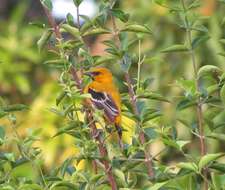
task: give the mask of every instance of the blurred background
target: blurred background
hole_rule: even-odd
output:
[[[54,56],[46,51],[39,52],[36,44],[43,31],[38,25],[47,22],[46,18],[39,0],[0,0],[0,95],[7,104],[13,104],[20,103],[29,105],[30,110],[16,114],[19,132],[23,135],[29,133],[31,129],[38,131],[41,135],[41,139],[37,144],[42,149],[46,164],[50,168],[54,162],[61,162],[76,151],[72,138],[65,135],[55,138],[51,138],[57,131],[61,127],[62,119],[49,111],[50,108],[55,106],[55,99],[60,89],[57,79],[60,72],[42,63]],[[131,20],[138,23],[148,25],[153,31],[155,35],[144,37],[141,43],[141,50],[148,58],[142,68],[141,79],[151,78],[152,82],[149,87],[151,90],[156,91],[169,98],[180,94],[181,90],[173,85],[179,79],[183,77],[188,78],[193,78],[193,72],[191,62],[188,54],[161,54],[160,50],[175,43],[182,43],[185,39],[184,31],[177,26],[178,18],[175,14],[149,0],[120,0],[117,5],[130,14]],[[198,64],[201,65],[211,64],[216,65],[225,71],[225,58],[217,54],[225,50],[223,44],[219,43],[219,39],[225,38],[225,23],[224,18],[225,14],[225,6],[220,4],[217,0],[202,0],[202,6],[197,11],[202,17],[201,21],[204,26],[208,28],[210,36],[209,40],[196,49]],[[177,127],[180,138],[186,140],[191,138],[191,134],[188,134],[184,127],[174,121],[175,114],[175,108],[168,104],[159,104],[152,102],[151,106],[157,106],[164,110],[164,123],[169,124],[173,124]],[[62,22],[65,18],[68,12],[75,16],[75,8],[71,0],[53,0],[53,9],[52,13],[58,22]],[[80,14],[92,17],[98,12],[98,1],[90,0],[84,0],[81,6]],[[98,55],[105,54],[104,47],[100,42],[104,40],[107,36],[101,35],[100,37],[88,39],[93,55]],[[215,152],[224,148],[224,146],[212,140],[209,144],[210,151]],[[118,65],[107,65],[113,72],[118,79],[122,79],[122,74],[119,70]],[[157,145],[152,145],[152,151],[157,152],[165,146],[160,142],[156,142]],[[189,110],[182,113],[183,116],[187,116],[194,120],[195,114]],[[136,77],[136,71],[137,65],[133,64],[131,70],[132,76]],[[1,125],[8,125],[6,120],[0,119]],[[125,90],[120,83],[117,79],[117,83],[121,86],[120,92]],[[137,45],[133,47],[133,52],[138,52]],[[224,113],[221,119],[225,119]],[[170,159],[168,155],[165,161]],[[191,150],[195,152],[198,150]]]

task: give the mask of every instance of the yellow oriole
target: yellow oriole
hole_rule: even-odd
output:
[[[116,86],[113,81],[113,75],[108,69],[101,67],[97,68],[94,68],[87,72],[85,72],[85,74],[92,78],[92,82],[87,85],[84,90],[84,93],[89,93],[91,96],[90,101],[91,103],[96,109],[103,110],[105,119],[108,123],[116,125],[115,126],[119,137],[119,141],[120,147],[123,147],[122,140],[121,116],[121,103],[120,94]]]

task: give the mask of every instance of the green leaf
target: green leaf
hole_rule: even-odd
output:
[[[94,35],[105,34],[110,34],[110,31],[108,29],[100,28],[96,28],[92,29],[88,31],[81,35],[84,36]]]
[[[199,36],[195,38],[194,39],[192,42],[192,47],[195,48],[202,43],[203,43],[210,39],[211,38],[207,35],[203,35]]]
[[[67,189],[79,189],[77,186],[72,183],[68,181],[61,181],[53,183],[51,187],[50,186],[50,190],[56,190],[55,187],[63,187]]]
[[[207,91],[208,95],[212,95],[214,93],[219,91],[220,89],[219,85],[217,84],[213,85],[212,85],[208,87],[207,86]]]
[[[74,21],[73,15],[70,13],[69,12],[66,16],[67,23],[72,26],[73,26],[75,22]]]
[[[83,0],[73,0],[74,3],[76,7],[79,7]]]
[[[224,105],[225,105],[225,84],[224,84],[221,89],[220,92],[220,97]]]
[[[154,0],[154,4],[155,3],[161,6],[165,4],[166,0]]]
[[[197,76],[198,74],[198,78],[205,76],[209,76],[210,75],[216,77],[218,77],[222,72],[220,68],[216,66],[212,65],[206,65],[202,66],[199,70]]]
[[[209,133],[211,134],[207,135],[207,137],[219,140],[224,141],[225,141],[225,134],[221,133]]]
[[[208,167],[216,170],[217,170],[223,173],[225,173],[225,164],[224,163],[220,163],[216,162],[217,163],[213,163]]]
[[[4,153],[4,156],[8,161],[15,162],[15,157],[13,153]]]
[[[193,27],[192,26],[191,30],[200,31],[201,32],[208,33],[209,32],[207,27],[206,27],[203,25],[197,25]]]
[[[5,136],[5,130],[3,126],[0,126],[0,144],[1,146],[4,142]]]
[[[52,1],[50,0],[41,0],[42,5],[46,8],[51,11],[53,7],[52,5]]]
[[[195,95],[197,90],[195,85],[195,81],[193,80],[180,79],[175,82],[178,84],[179,88],[180,87],[187,92],[187,93],[192,95],[193,96]]]
[[[141,122],[144,123],[145,123],[155,118],[162,116],[162,114],[159,110],[151,109],[144,109],[144,110],[141,115]],[[141,110],[143,110],[142,108]]]
[[[123,186],[127,186],[125,175],[122,171],[118,169],[114,169],[113,172],[115,176],[119,178],[123,185]]]
[[[150,99],[159,101],[166,102],[170,103],[170,100],[169,100],[165,97],[157,93],[151,92],[148,93],[137,95],[137,98],[142,99]]]
[[[198,165],[200,171],[202,169],[209,164],[211,162],[216,160],[221,157],[225,155],[225,153],[217,153],[213,154],[208,154],[202,157],[199,162]]]
[[[144,188],[141,190],[158,190],[162,187],[168,183],[168,181],[163,182],[157,183],[156,183],[153,185],[149,187]]]
[[[221,190],[222,188],[220,181],[220,179],[216,173],[214,172],[212,172],[211,175],[212,182],[214,189],[215,190]]]
[[[27,106],[23,104],[15,104],[13,105],[9,105],[0,107],[0,111],[1,110],[5,112],[9,112],[20,111],[28,110],[28,106]]]
[[[177,140],[177,141],[165,136],[162,138],[163,143],[172,147],[176,148],[178,150],[182,150],[183,146],[184,146],[190,142],[188,141]]]
[[[160,51],[163,53],[177,52],[188,51],[189,51],[188,47],[186,45],[180,44],[175,44],[177,45],[173,45],[162,50]]]
[[[122,30],[121,28],[121,31],[134,32],[146,33],[147,34],[152,34],[151,28],[150,30],[149,27],[148,27],[144,25],[132,24],[128,24],[130,25],[126,25]]]
[[[115,61],[115,57],[111,56],[99,56],[94,59],[94,64],[95,66],[105,63],[112,63],[110,62]]]
[[[24,184],[22,185],[21,185],[19,189],[22,190],[43,190],[42,187],[37,184]]]
[[[124,13],[122,10],[118,9],[112,9],[111,11],[113,16],[117,17],[118,18],[123,22],[127,22],[129,19],[129,14]]]
[[[79,38],[79,30],[75,27],[71,26],[68,24],[62,24],[61,27],[62,28],[76,38]]]
[[[57,96],[56,100],[56,104],[58,107],[59,104],[63,99],[65,97],[67,93],[64,91],[63,91]]]
[[[142,128],[144,129],[144,133],[151,139],[156,139],[158,135],[157,134],[157,133],[154,128],[150,127],[146,128]]]
[[[187,99],[184,99],[180,101],[177,105],[176,109],[180,111],[195,105],[197,105],[196,101],[191,100]]]
[[[52,34],[52,30],[50,29],[46,29],[48,30],[45,30],[41,37],[37,42],[37,44],[39,52],[40,52],[47,43]]]
[[[195,163],[191,162],[181,162],[177,164],[177,167],[184,169],[186,169],[196,172],[198,171],[198,167]]]

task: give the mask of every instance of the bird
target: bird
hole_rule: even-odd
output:
[[[123,148],[122,137],[121,116],[121,100],[119,91],[117,87],[113,81],[113,76],[110,70],[106,68],[102,67],[95,67],[84,73],[84,74],[88,76],[93,80],[88,84],[86,85],[83,92],[92,95],[89,99],[89,101],[95,109],[102,110],[103,112],[104,119],[109,123],[114,125],[116,129],[119,139],[119,145],[122,149]]]

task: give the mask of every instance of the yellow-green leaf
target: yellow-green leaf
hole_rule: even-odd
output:
[[[203,168],[209,164],[211,162],[216,160],[221,157],[225,155],[224,153],[216,153],[214,154],[208,154],[202,157],[199,162],[198,167],[199,165],[199,170],[203,169]]]
[[[166,48],[160,51],[163,53],[176,52],[188,51],[189,50],[187,46],[182,44],[175,44],[177,45],[173,45]]]

